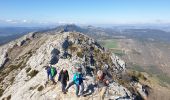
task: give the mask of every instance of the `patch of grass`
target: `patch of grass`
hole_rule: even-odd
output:
[[[6,100],[10,100],[11,99],[11,95],[9,95]]]
[[[0,89],[0,98],[3,94],[4,90],[2,89]]]
[[[17,69],[21,67],[23,63],[23,61],[22,61],[16,65],[10,65],[9,67],[9,71],[12,71]]]
[[[37,90],[40,91],[41,91],[45,88],[42,86],[43,85],[39,86]]]
[[[32,69],[30,67],[26,69],[26,73],[27,73]]]
[[[10,79],[10,83],[13,84],[15,77],[13,77]]]
[[[37,88],[38,86],[37,84],[36,86],[30,87],[29,90],[33,90]]]
[[[117,48],[118,47],[117,42],[115,39],[110,39],[106,40],[103,40],[104,44],[103,42],[105,48],[110,48],[108,49],[113,48]]]
[[[113,50],[112,48],[112,53],[116,54],[117,56],[121,56],[120,57],[125,55],[125,53],[121,50]]]
[[[32,70],[31,72],[26,75],[30,76],[32,78],[37,75],[39,71],[37,70]]]
[[[68,48],[72,53],[76,51],[78,48],[74,45],[69,46]]]
[[[0,76],[5,76],[7,74],[6,71],[7,70],[3,70],[0,72]],[[3,80],[3,79],[2,78],[2,80]]]
[[[120,79],[118,79],[118,83],[124,86],[124,85],[128,84],[128,82],[124,80]]]
[[[132,77],[132,79],[139,81],[140,79],[146,81],[147,79],[142,73],[134,70],[133,71],[129,71],[128,74],[128,75]]]
[[[83,58],[83,53],[81,52],[77,52],[77,56],[81,58]]]
[[[4,78],[2,77],[0,77],[0,82],[2,82]]]
[[[100,52],[100,50],[98,49],[94,49],[94,53],[97,54],[101,53]]]

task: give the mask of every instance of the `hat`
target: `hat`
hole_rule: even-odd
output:
[[[80,63],[76,63],[75,66],[76,69],[80,69],[81,67]]]
[[[65,72],[68,70],[64,68],[62,69],[64,73]]]
[[[97,76],[100,77],[103,75],[103,71],[99,70],[98,69]]]
[[[80,72],[82,71],[82,68],[78,68],[77,71]]]

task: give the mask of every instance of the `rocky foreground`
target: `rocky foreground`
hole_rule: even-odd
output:
[[[96,41],[89,37],[83,34],[75,32],[55,32],[48,31],[50,32],[37,32],[31,33],[19,39],[8,44],[4,45],[0,47],[0,97],[1,100],[61,100],[65,100],[69,99],[73,100],[78,99],[83,100],[89,99],[100,100],[100,94],[97,87],[95,87],[96,79],[96,72],[101,69],[106,69],[113,79],[113,82],[110,83],[104,97],[106,100],[111,99],[115,100],[118,99],[134,99],[141,98],[146,99],[147,95],[142,89],[142,84],[132,81],[122,85],[122,79],[120,80],[121,75],[127,76],[125,62],[118,57],[106,50],[101,46]],[[72,80],[72,76],[74,72],[74,64],[79,63],[83,65],[83,72],[88,80],[84,80],[85,88],[85,92],[86,96],[77,98],[75,94],[75,88],[74,86],[70,88],[67,94],[63,94],[61,91],[61,85],[59,81],[55,86],[48,82],[47,81],[47,77],[46,72],[44,66],[48,65],[49,63],[53,63],[53,65],[57,70],[58,72],[63,68],[67,69],[69,73],[70,77],[70,81]],[[67,37],[69,41],[68,54],[71,56],[68,58],[63,58],[63,53],[64,53],[62,45]],[[95,66],[90,66],[89,60],[91,51],[92,52],[95,60]],[[56,79],[57,81],[58,73]]]

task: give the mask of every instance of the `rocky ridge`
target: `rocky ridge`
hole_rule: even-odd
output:
[[[66,100],[71,98],[72,99],[94,99],[99,100],[100,98],[98,90],[96,87],[93,87],[96,81],[96,74],[97,70],[106,68],[109,73],[114,77],[114,80],[118,76],[126,72],[125,62],[118,57],[104,49],[104,48],[93,39],[83,34],[76,32],[58,32],[51,34],[47,34],[48,32],[42,34],[36,33],[31,33],[17,40],[5,45],[0,48],[1,57],[0,59],[1,75],[0,80],[1,78],[0,84],[1,90],[0,88],[1,95],[0,99],[23,100],[58,100],[62,99]],[[74,95],[75,93],[75,87],[70,88],[70,89],[66,95],[63,95],[61,91],[59,82],[55,85],[47,84],[47,78],[44,66],[48,65],[51,62],[55,63],[52,65],[57,68],[58,72],[63,68],[67,68],[71,79],[74,72],[74,64],[77,63],[84,64],[83,71],[86,75],[87,80],[85,82],[85,89],[87,96],[78,98]],[[116,79],[112,83],[110,83],[107,91],[105,95],[105,99],[134,99],[132,92],[124,86],[120,84]],[[66,60],[62,58],[64,52],[62,48],[62,45],[66,38],[69,38],[69,43],[68,53],[72,56]],[[90,66],[89,62],[89,58],[91,50],[93,51],[95,61],[95,66]],[[147,97],[144,93],[142,97]],[[90,72],[88,69],[94,70]],[[106,64],[109,67],[105,67]],[[139,93],[142,94],[143,92]]]

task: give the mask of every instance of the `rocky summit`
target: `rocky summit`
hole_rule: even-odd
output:
[[[129,76],[126,71],[126,66],[125,62],[115,55],[108,50],[103,47],[93,39],[81,33],[75,32],[60,32],[52,30],[54,31],[38,32],[33,32],[26,35],[21,38],[4,45],[0,47],[0,100],[76,100],[74,99],[85,100],[91,99],[98,100],[102,99],[109,100],[120,100],[124,99],[126,100],[143,99],[147,99],[147,94],[143,89],[143,85],[132,80],[134,78]],[[63,94],[61,88],[61,83],[57,82],[60,70],[67,69],[70,77],[69,82],[72,81],[73,75],[75,72],[75,64],[79,63],[82,68],[82,72],[86,79],[84,82],[84,96],[77,97],[75,94],[75,86],[71,87],[66,94]],[[104,98],[101,98],[100,87],[96,86],[97,76],[97,70],[105,70],[108,75],[111,79],[109,84],[104,94]],[[57,84],[52,84],[47,78],[47,74],[44,66],[48,66],[50,64],[57,69],[57,74],[55,78]],[[94,60],[94,65],[90,65],[90,61],[92,55]],[[126,78],[122,78],[122,76],[126,76]],[[67,50],[67,52],[64,51]]]

